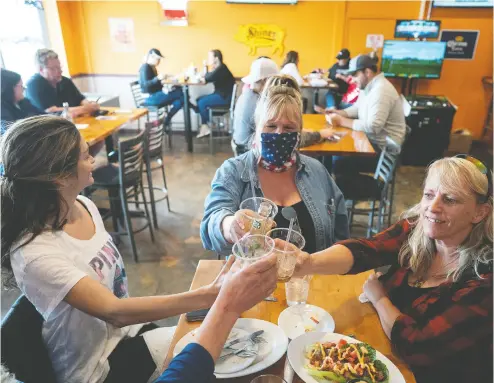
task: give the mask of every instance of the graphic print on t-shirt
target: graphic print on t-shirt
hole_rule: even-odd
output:
[[[127,282],[127,278],[124,266],[119,253],[112,241],[108,239],[104,246],[98,251],[97,256],[92,259],[89,263],[89,265],[95,272],[98,276],[100,281],[108,287],[111,288],[114,295],[120,298],[128,297]],[[114,268],[114,273],[112,278],[111,272]]]
[[[126,276],[125,269],[123,268],[121,269],[117,263],[113,284],[113,289],[114,295],[118,297],[118,298],[122,298],[127,297],[127,289]]]

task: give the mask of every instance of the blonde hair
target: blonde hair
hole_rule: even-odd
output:
[[[301,132],[302,124],[303,104],[299,86],[294,78],[288,75],[275,75],[268,78],[256,107],[255,113],[256,127],[256,139],[259,140],[261,132],[268,121],[275,120],[281,116],[285,116],[289,120],[297,124]]]
[[[473,226],[471,231],[463,243],[458,246],[457,253],[458,265],[447,273],[447,277],[456,282],[468,271],[473,268],[476,275],[480,277],[478,270],[479,264],[486,264],[493,261],[493,200],[491,195],[485,201],[489,188],[487,177],[478,170],[475,165],[467,160],[453,157],[437,160],[428,167],[426,181],[431,178],[435,179],[445,192],[449,192],[462,198],[470,198],[475,195],[478,204],[489,204],[489,212],[483,220]],[[410,236],[400,250],[399,255],[400,264],[409,268],[420,278],[425,278],[428,271],[436,254],[435,241],[425,235],[422,220],[420,219],[421,209],[420,202],[402,215],[414,226]]]

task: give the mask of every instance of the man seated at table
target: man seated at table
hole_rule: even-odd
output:
[[[349,84],[348,84],[346,79],[346,75],[342,74],[342,71],[348,70],[351,55],[349,49],[344,48],[337,54],[336,59],[338,60],[329,70],[328,77],[338,85],[338,89],[334,91],[333,90],[329,90],[326,96],[326,108],[334,107],[337,109],[345,109],[340,106],[343,95],[347,92]],[[345,105],[346,107],[350,105]]]
[[[367,55],[359,55],[350,61],[349,69],[346,73],[353,76],[362,91],[356,103],[345,110],[338,110],[331,108],[326,110],[334,126],[346,127],[358,131],[364,131],[378,154],[384,148],[387,135],[400,146],[405,136],[406,126],[402,103],[400,96],[392,84],[385,78],[383,73],[378,73],[377,60]],[[374,159],[355,157],[342,157],[333,159],[335,174],[342,174],[375,171],[378,159],[378,155]]]
[[[207,136],[211,133],[209,125],[209,109],[218,106],[229,106],[231,102],[231,98],[234,97],[233,92],[233,87],[235,83],[235,79],[228,67],[224,64],[222,52],[216,49],[208,52],[208,59],[211,69],[205,76],[205,83],[214,83],[215,91],[211,94],[200,97],[197,101],[197,105],[201,118],[202,125],[201,125],[199,134],[196,136],[199,138]]]
[[[149,95],[144,101],[144,105],[161,107],[169,105],[173,105],[167,114],[164,122],[165,126],[169,126],[172,118],[184,105],[184,98],[183,93],[180,87],[174,87],[167,93],[163,92],[163,86],[162,82],[165,80],[166,76],[162,74],[158,74],[157,67],[163,57],[161,53],[158,49],[152,48],[146,56],[145,63],[143,63],[139,70],[139,82],[142,92]]]
[[[69,110],[73,117],[92,113],[100,109],[98,103],[89,102],[70,79],[62,75],[62,70],[60,61],[57,53],[50,49],[40,49],[36,52],[35,59],[39,72],[32,77],[27,83],[26,93],[27,97],[35,107],[48,113],[55,113],[63,111],[63,105],[66,101],[69,105]]]

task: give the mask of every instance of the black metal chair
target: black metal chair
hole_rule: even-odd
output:
[[[401,149],[399,145],[390,138],[386,136],[386,145],[381,154],[374,175],[364,174],[340,175],[336,175],[336,183],[344,195],[348,210],[350,231],[352,229],[354,215],[368,215],[367,235],[369,238],[372,234],[380,232],[384,224],[384,217],[390,214],[388,209],[392,209],[392,195],[390,186],[394,180],[395,171]],[[355,202],[370,201],[371,205],[369,209],[359,209],[355,208]],[[374,229],[374,217],[377,212],[377,225]],[[376,201],[380,204],[376,208]]]
[[[233,86],[232,95],[231,101],[229,106],[216,106],[209,109],[209,117],[211,133],[210,136],[210,149],[212,156],[214,153],[214,139],[221,139],[226,136],[229,136],[230,134],[229,124],[232,124],[235,105],[237,99],[236,95],[238,86],[236,82]],[[217,135],[215,138],[215,132],[216,131]]]
[[[1,363],[12,373],[16,376],[16,379],[25,383],[56,383],[55,373],[52,366],[50,358],[42,337],[42,328],[44,320],[42,316],[25,296],[21,295],[13,305],[1,323]]]
[[[399,156],[397,165],[395,167],[393,176],[390,187],[389,194],[389,199],[388,197],[389,204],[387,222],[387,224],[388,228],[391,224],[392,216],[393,213],[394,195],[396,179],[396,174],[397,170],[401,164],[401,148],[400,151],[400,156]],[[405,136],[402,144],[401,146],[402,148],[410,135],[411,131],[411,127],[407,125],[406,124],[405,131]]]
[[[148,121],[159,121],[164,127],[167,134],[168,140],[168,147],[171,148],[172,146],[172,129],[164,126],[164,121],[167,114],[169,110],[167,106],[153,106],[145,105],[145,100],[138,80],[137,80],[130,83],[130,87],[136,108],[145,108],[149,111],[148,116]]]
[[[153,218],[154,227],[158,228],[156,207],[156,203],[160,202],[166,199],[167,203],[168,211],[171,211],[169,197],[163,160],[163,140],[164,132],[163,125],[155,122],[148,122],[145,126],[145,140],[144,163],[145,166],[144,171],[147,177],[147,186],[143,187],[149,191],[151,210]],[[160,169],[163,177],[163,186],[159,187],[153,185],[152,172],[159,169]],[[154,191],[162,192],[162,197],[155,199]]]
[[[138,262],[138,255],[134,237],[135,234],[144,230],[149,227],[151,239],[154,243],[154,235],[142,182],[142,177],[145,148],[145,131],[142,131],[135,137],[119,141],[118,145],[119,149],[119,166],[109,165],[96,169],[93,173],[94,182],[93,187],[97,189],[104,189],[108,191],[109,196],[110,208],[115,234],[125,234],[129,236],[135,261]],[[139,202],[137,197],[140,192],[143,199],[144,211],[131,212],[129,208],[129,202],[138,206]],[[140,229],[133,230],[131,217],[145,218],[146,222]],[[124,221],[124,226],[127,230],[122,232],[119,229],[119,221]]]

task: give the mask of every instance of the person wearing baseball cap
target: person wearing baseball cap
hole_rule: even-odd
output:
[[[145,61],[141,66],[139,70],[139,81],[142,92],[148,95],[143,104],[146,106],[153,106],[162,107],[172,105],[164,120],[165,126],[169,126],[173,117],[184,105],[184,98],[182,90],[178,87],[173,88],[170,92],[166,93],[163,92],[163,81],[166,76],[162,74],[158,74],[157,68],[164,56],[157,48],[151,48],[145,57]]]
[[[338,110],[331,108],[326,111],[330,118],[333,126],[346,127],[358,131],[364,131],[367,135],[378,155],[386,144],[386,137],[391,138],[396,144],[401,145],[405,136],[406,126],[404,113],[401,98],[393,85],[385,78],[383,73],[379,73],[377,66],[378,61],[377,56],[371,56],[364,53],[350,60],[349,68],[343,73],[353,77],[361,90],[360,96],[355,104],[343,110]],[[372,161],[367,158],[348,157],[333,158],[334,165],[333,169],[335,174],[346,174],[350,173],[374,171],[379,157],[377,154]]]
[[[254,114],[257,102],[264,87],[266,80],[271,76],[279,73],[279,69],[276,63],[272,60],[268,58],[263,57],[255,60],[251,65],[250,73],[246,77],[242,78],[242,82],[250,86],[243,91],[236,103],[234,114],[233,125],[232,148],[236,156],[242,154],[249,150],[249,143],[251,138],[255,131]]]
[[[346,76],[341,73],[342,71],[347,70],[349,66],[349,62],[351,55],[349,50],[343,47],[336,56],[337,61],[329,70],[328,77],[338,85],[338,90],[334,91],[328,91],[326,98],[326,107],[335,107],[339,109],[343,95],[347,92],[348,88],[348,84],[346,80]]]

